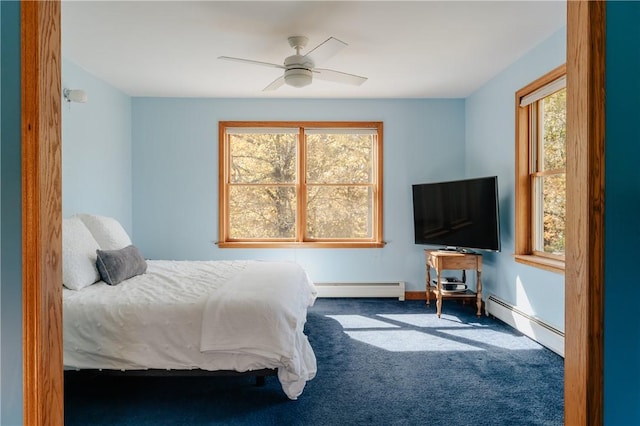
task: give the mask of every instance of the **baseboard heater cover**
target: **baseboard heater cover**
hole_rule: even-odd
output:
[[[396,298],[404,302],[405,298],[405,281],[399,281],[397,282],[379,282],[357,283],[315,283],[318,291],[318,297],[334,297],[338,298],[377,297],[383,298],[387,297]]]
[[[493,316],[501,320],[537,342],[553,351],[564,358],[564,332],[539,319],[520,310],[514,306],[492,295],[486,300],[485,307],[485,314]]]

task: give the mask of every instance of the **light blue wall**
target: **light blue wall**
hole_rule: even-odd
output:
[[[606,136],[605,159],[605,220],[604,357],[604,411],[605,425],[640,425],[640,320],[638,316],[638,281],[636,268],[640,244],[640,169],[637,162],[640,157],[640,134],[638,104],[640,91],[640,2],[608,2],[606,10]]]
[[[564,331],[564,276],[517,263],[513,260],[514,246],[514,222],[515,200],[514,193],[515,171],[515,92],[549,71],[566,62],[566,28],[563,28],[521,58],[466,99],[466,169],[468,175],[497,175],[499,182],[502,252],[484,255],[483,281],[485,295],[494,294],[504,300],[515,305],[523,311],[536,316]]]
[[[21,218],[21,135],[20,42],[20,2],[0,1],[0,61],[1,65],[0,84],[0,174],[1,189],[0,194],[0,317],[0,425],[22,425],[23,410],[22,387],[22,323]]]
[[[405,280],[410,291],[424,289],[424,272],[423,247],[413,244],[411,184],[426,181],[464,177],[464,100],[289,100],[133,98],[133,216],[134,240],[145,256],[158,259],[218,259],[249,258],[294,260],[306,267],[312,279],[319,282]],[[218,234],[218,124],[219,120],[323,120],[384,121],[384,237],[388,244],[382,249],[219,249],[213,244]]]
[[[63,218],[78,213],[94,213],[117,218],[128,231],[132,232],[132,183],[131,98],[85,71],[70,61],[62,60],[62,84],[64,88],[85,90],[88,96],[88,103],[62,103],[62,148]]]

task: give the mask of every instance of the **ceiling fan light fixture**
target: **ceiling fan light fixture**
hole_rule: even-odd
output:
[[[333,37],[327,39],[304,55],[300,55],[300,50],[307,45],[308,39],[304,36],[293,36],[288,39],[290,46],[296,50],[295,54],[286,57],[282,65],[275,63],[265,62],[233,57],[223,56],[217,58],[227,60],[275,68],[283,69],[284,73],[265,87],[262,91],[273,91],[285,84],[293,87],[300,88],[310,85],[315,78],[322,80],[354,85],[362,85],[368,78],[335,70],[316,68],[316,64],[327,60],[347,45],[347,44]]]
[[[297,68],[287,69],[284,74],[284,79],[286,84],[294,87],[299,88],[309,85],[312,81],[312,73],[309,69]]]

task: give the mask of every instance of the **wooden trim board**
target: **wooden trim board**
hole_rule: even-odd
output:
[[[64,424],[62,323],[61,212],[61,55],[60,1],[22,1],[21,6],[21,55],[22,141],[22,209],[23,371],[24,425],[60,425]]]
[[[603,423],[603,333],[604,315],[603,311],[604,271],[604,180],[605,106],[605,14],[606,3],[602,1],[568,1],[567,46],[567,212],[565,281],[565,425],[599,425]]]

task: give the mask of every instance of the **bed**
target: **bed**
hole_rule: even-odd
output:
[[[116,219],[93,215],[78,215],[63,220],[63,305],[64,363],[66,369],[134,372],[163,370],[193,372],[245,372],[275,370],[284,392],[292,400],[302,395],[305,384],[316,375],[316,358],[303,329],[308,307],[313,305],[317,292],[304,270],[294,262],[270,262],[251,260],[219,261],[144,260]]]

